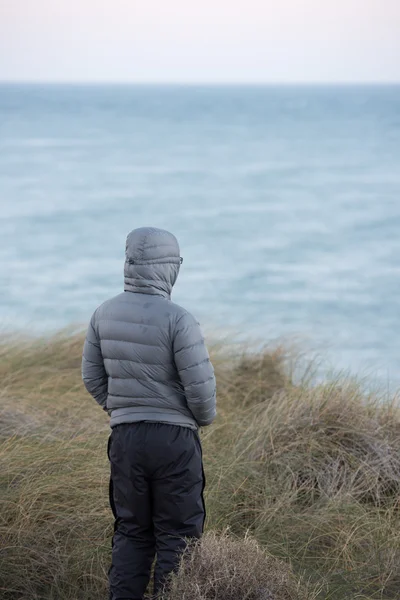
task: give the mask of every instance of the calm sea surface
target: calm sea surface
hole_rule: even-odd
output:
[[[333,366],[400,382],[400,87],[317,88],[275,87],[154,87],[4,86],[0,86],[0,320],[3,330],[23,328],[36,333],[75,323],[85,323],[99,303],[122,290],[125,235],[134,227],[152,225],[172,230],[180,241],[184,264],[172,298],[195,313],[206,330],[214,329],[267,340],[280,336],[298,336],[314,348],[322,349]]]

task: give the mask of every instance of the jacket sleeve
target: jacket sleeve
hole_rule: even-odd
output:
[[[183,386],[188,406],[199,426],[206,426],[212,423],[216,415],[216,384],[214,372],[199,324],[190,313],[186,313],[176,322],[173,345],[174,357],[180,379]]]
[[[103,359],[100,346],[100,342],[95,329],[95,315],[93,315],[89,325],[83,349],[82,366],[82,379],[87,390],[104,410],[107,410],[106,404],[108,392],[108,377],[104,367]]]

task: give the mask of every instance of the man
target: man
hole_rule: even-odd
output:
[[[149,581],[153,558],[157,556],[154,574],[154,593],[159,595],[168,574],[176,568],[186,537],[199,539],[203,530],[205,515],[203,496],[205,482],[202,464],[202,453],[198,427],[210,425],[216,415],[216,389],[214,371],[198,324],[191,314],[169,300],[182,263],[178,242],[170,232],[154,228],[141,228],[133,231],[127,236],[124,292],[102,304],[92,316],[83,350],[82,377],[87,390],[110,416],[111,433],[108,445],[108,454],[111,466],[110,501],[115,519],[111,567],[109,572],[110,600],[142,600]]]

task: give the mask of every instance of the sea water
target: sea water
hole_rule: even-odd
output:
[[[49,332],[73,323],[85,325],[96,307],[107,298],[122,291],[125,237],[133,227],[154,226],[168,229],[178,237],[184,262],[172,299],[192,311],[207,331],[265,342],[283,336],[316,348],[336,367],[400,381],[400,86],[371,87],[99,86],[0,85],[0,281],[0,320],[3,330],[21,330],[31,333]]]

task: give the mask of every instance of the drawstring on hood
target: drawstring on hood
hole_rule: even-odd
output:
[[[179,273],[181,261],[179,244],[175,236],[166,230],[148,227],[132,230],[127,237],[126,244],[126,258],[124,268],[124,291],[163,296],[169,298]]]

